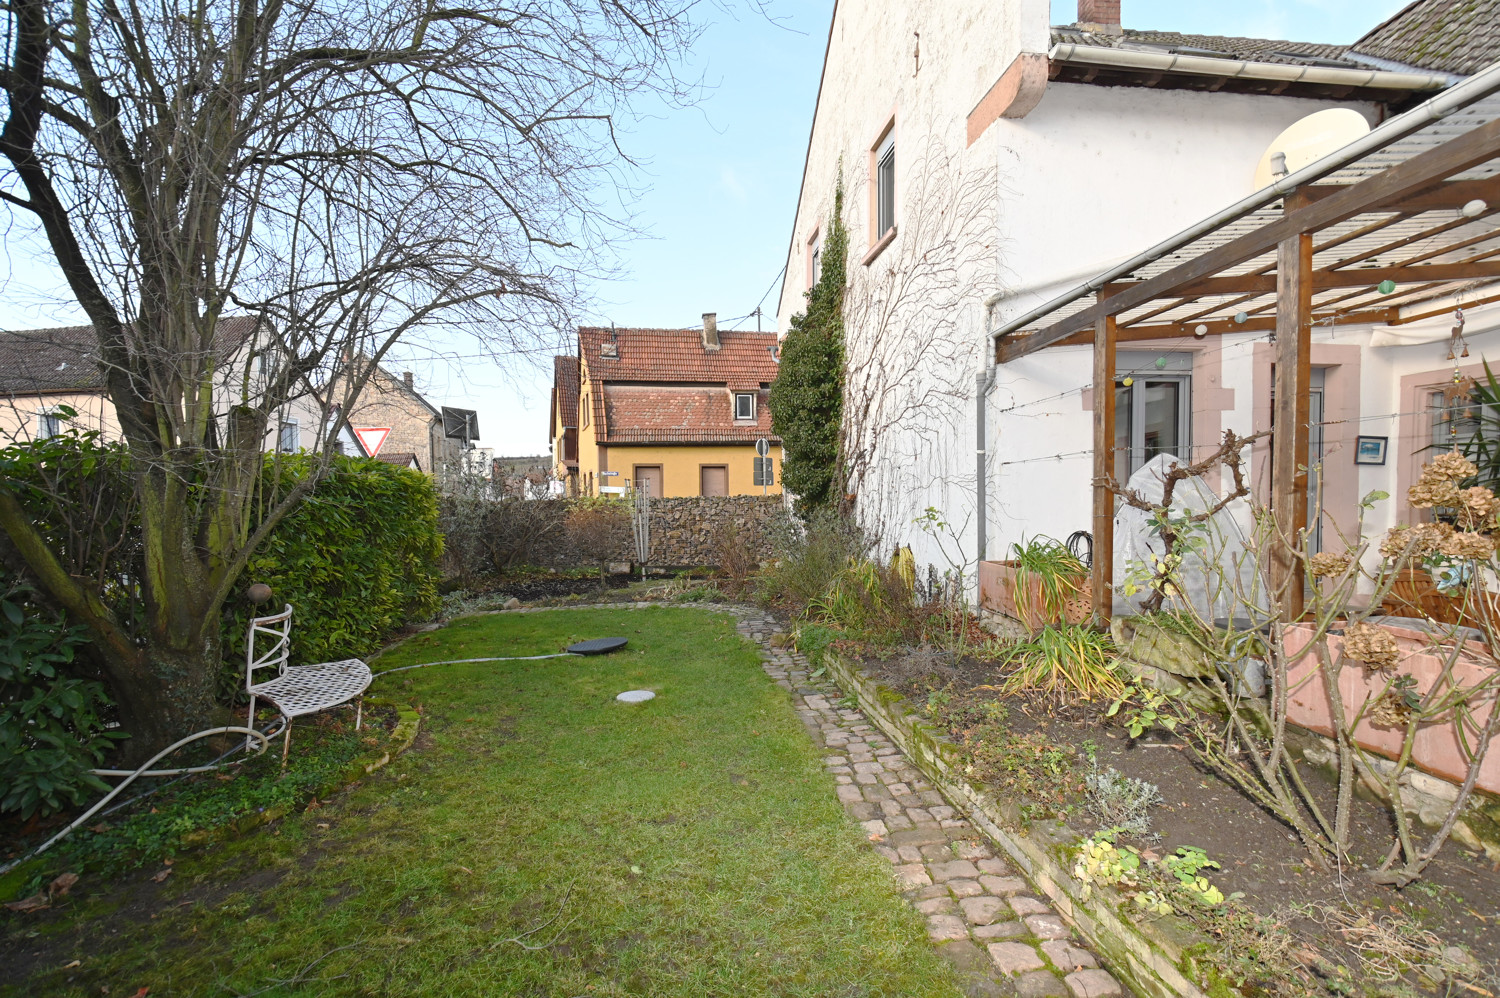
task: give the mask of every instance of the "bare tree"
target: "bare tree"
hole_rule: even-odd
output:
[[[973,397],[973,375],[985,361],[979,348],[979,330],[967,328],[965,314],[992,290],[996,196],[994,169],[969,169],[934,139],[910,158],[903,172],[911,178],[904,193],[900,236],[889,259],[882,255],[871,267],[854,268],[844,305],[846,365],[841,455],[848,491],[858,495],[860,520],[882,542],[893,525],[912,523],[935,487],[964,489],[962,482],[952,480],[954,440],[963,438]],[[947,518],[962,523],[965,511],[949,508]]]
[[[0,527],[50,596],[91,629],[137,756],[205,723],[213,707],[221,609],[257,544],[317,482],[317,469],[280,494],[262,492],[262,451],[269,420],[291,398],[327,381],[343,357],[370,359],[338,382],[346,404],[395,341],[439,327],[478,334],[499,354],[528,348],[563,321],[587,280],[609,266],[604,248],[629,225],[615,207],[629,188],[616,125],[639,98],[680,102],[693,94],[672,69],[696,32],[685,5],[659,0],[525,0],[448,8],[433,0],[238,0],[220,4],[119,0],[5,0],[7,49],[0,75],[8,101],[0,151],[9,166],[0,194],[18,224],[39,228],[98,339],[100,364],[132,458],[145,551],[133,594],[145,611],[133,629],[34,529],[13,491],[0,481]],[[249,339],[223,343],[220,319],[239,312],[263,320]]]

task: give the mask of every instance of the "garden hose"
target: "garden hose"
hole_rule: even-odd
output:
[[[91,818],[137,778],[173,776],[180,779],[186,776],[221,769],[229,756],[244,749],[244,745],[237,745],[206,765],[173,769],[153,770],[151,766],[180,748],[205,737],[224,734],[242,734],[259,741],[254,751],[257,756],[265,751],[271,738],[282,731],[288,720],[283,714],[264,731],[242,726],[227,726],[203,730],[184,737],[158,753],[136,770],[94,769],[89,772],[95,776],[126,777],[122,782],[66,827],[31,852],[0,867],[0,876],[45,851]],[[571,651],[533,656],[494,657],[428,662],[384,670],[373,674],[370,681],[387,674],[441,665],[512,661],[528,661],[568,657],[583,657]],[[170,785],[164,784],[110,809],[110,813]]]
[[[225,734],[238,734],[259,740],[255,754],[263,753],[270,742],[270,736],[257,729],[241,726],[224,726],[200,731],[186,736],[159,752],[137,769],[132,771],[114,770],[91,770],[95,775],[126,776],[124,780],[75,820],[31,852],[0,867],[0,875],[7,873],[24,862],[44,852],[54,844],[67,836],[97,813],[134,781],[143,776],[184,775],[219,768],[219,764],[174,770],[153,771],[151,767],[162,758],[193,742],[206,737]]]
[[[423,663],[383,670],[372,675],[372,683],[375,678],[388,674],[439,665],[480,663],[504,661],[524,661],[548,659],[563,657],[582,657],[570,652],[548,654],[533,656],[479,658],[460,660],[451,660]]]

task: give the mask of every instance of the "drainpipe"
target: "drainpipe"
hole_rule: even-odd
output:
[[[976,375],[976,498],[977,550],[976,575],[978,571],[978,563],[986,560],[987,548],[987,507],[986,476],[987,469],[986,426],[986,410],[987,392],[992,380],[994,367],[990,366]]]
[[[978,563],[987,559],[987,438],[986,413],[988,392],[994,382],[996,369],[993,358],[993,342],[987,333],[991,320],[992,303],[986,300],[980,312],[981,342],[981,368],[975,377],[976,399],[975,423],[976,431],[976,558],[975,577],[977,581],[979,570]]]

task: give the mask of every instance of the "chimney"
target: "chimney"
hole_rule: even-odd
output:
[[[716,351],[720,349],[721,345],[716,322],[716,313],[703,313],[702,343],[706,351]]]
[[[1078,0],[1078,27],[1088,30],[1114,35],[1122,34],[1120,0]]]
[[[414,390],[414,380],[413,373],[409,371],[405,371],[403,374],[403,379],[405,386],[408,390]]]

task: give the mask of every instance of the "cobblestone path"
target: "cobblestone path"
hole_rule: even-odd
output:
[[[793,696],[795,706],[812,738],[827,751],[823,762],[837,782],[837,793],[847,812],[862,825],[876,852],[889,861],[907,899],[926,919],[930,938],[957,968],[967,995],[1078,998],[1112,998],[1128,994],[1071,932],[1066,923],[1030,890],[1030,884],[915,770],[895,746],[857,710],[840,703],[841,693],[833,683],[811,679],[805,657],[771,642],[781,629],[775,620],[757,609],[736,607],[739,631],[762,646],[766,673]]]

